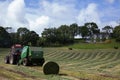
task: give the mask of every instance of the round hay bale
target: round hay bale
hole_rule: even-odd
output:
[[[114,46],[114,49],[118,49],[118,46]]]
[[[45,63],[43,66],[43,71],[45,75],[52,74],[58,74],[59,72],[59,65],[55,62],[50,61],[50,62]]]
[[[72,50],[72,48],[67,48],[70,50]]]

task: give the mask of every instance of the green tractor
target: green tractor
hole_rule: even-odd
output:
[[[24,66],[33,65],[38,65],[42,66],[45,61],[43,55],[43,50],[39,47],[31,47],[27,46],[23,47],[19,44],[20,45],[17,44],[15,45],[13,45],[10,51],[10,54],[9,55],[5,57],[5,63],[10,64],[8,63],[13,64],[19,64],[17,65],[23,64]]]

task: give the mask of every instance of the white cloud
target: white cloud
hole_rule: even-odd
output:
[[[4,1],[6,2],[0,2],[0,26],[7,26],[5,25],[6,23],[7,18],[6,15],[6,10],[8,6],[7,5],[9,4],[8,1]]]
[[[50,16],[58,18],[62,17],[64,13],[66,13],[68,11],[67,6],[63,5],[58,4],[60,3],[52,2],[52,3],[47,1],[43,1],[41,4],[43,7],[44,13]]]
[[[65,0],[70,3],[66,4],[67,3],[60,3],[60,1],[50,2],[46,0],[42,0],[44,1],[40,2],[40,7],[42,7],[40,10],[42,14],[44,14],[50,17],[51,18],[50,21],[50,27],[58,27],[63,24],[71,24],[75,22],[75,17],[77,13],[77,9],[75,8],[75,4],[71,3],[69,2],[71,1]]]
[[[27,20],[25,18],[25,5],[24,0],[15,0],[11,2],[8,7],[8,11],[7,16],[8,14],[9,19],[20,22],[20,23],[25,24],[27,23]]]
[[[41,16],[35,19],[36,20],[31,20],[30,18],[29,22],[30,30],[33,30],[40,34],[44,29],[45,27],[46,29],[49,23],[50,18],[47,16]]]
[[[0,25],[6,26],[10,26],[14,28],[15,30],[20,27],[27,27],[28,29],[36,31],[39,35],[44,29],[45,28],[54,27],[58,27],[61,25],[66,24],[68,25],[73,23],[77,23],[80,25],[82,25],[87,22],[93,22],[97,23],[99,27],[103,27],[108,24],[112,25],[116,25],[115,21],[113,19],[111,20],[107,20],[112,17],[118,16],[119,11],[117,10],[120,10],[115,7],[111,9],[110,10],[111,6],[107,7],[101,11],[100,12],[101,4],[100,6],[96,3],[89,3],[85,2],[89,5],[84,8],[81,5],[77,6],[76,5],[80,4],[79,2],[81,1],[77,0],[63,0],[65,1],[54,0],[51,2],[48,0],[40,0],[40,5],[38,2],[35,6],[35,7],[31,7],[26,6],[24,0],[8,0],[0,2]],[[104,2],[108,1],[110,3],[114,3],[115,0],[104,0]],[[28,4],[27,2],[26,4]],[[37,7],[36,9],[36,5]],[[107,15],[107,19],[106,17]],[[112,14],[109,14],[110,13]]]
[[[48,24],[49,18],[48,16],[42,16],[36,19],[36,26],[41,25],[45,25],[47,22]]]
[[[15,29],[15,31],[20,27],[25,27],[29,28],[28,23],[28,21],[26,19],[26,15],[25,6],[26,8],[24,0],[13,0],[11,1],[7,0],[5,1],[0,1],[0,11],[1,9],[0,14],[0,25],[4,27],[12,27],[14,31]]]
[[[98,24],[102,23],[101,22],[100,20],[100,16],[97,10],[97,4],[93,3],[91,3],[85,8],[84,8],[81,10],[80,11],[79,15],[77,17],[78,22],[81,26],[82,25],[87,22],[94,22]]]
[[[75,20],[71,20],[76,18],[73,18],[74,14],[72,13],[71,12],[72,9],[73,12],[75,12],[75,8],[72,7],[74,6],[68,5],[60,5],[59,3],[55,2],[52,3],[44,0],[41,2],[40,3],[40,8],[38,9],[27,8],[27,11],[31,13],[26,14],[26,17],[29,22],[30,30],[34,30],[38,33],[40,34],[44,29],[44,28],[57,27],[58,27],[63,24],[70,24]],[[34,13],[30,11],[35,11],[35,13]],[[70,7],[71,9],[70,11]]]
[[[6,0],[3,4],[3,2],[0,2],[0,11],[1,9],[0,16],[0,25],[8,27],[6,26],[11,26],[14,30],[15,28],[15,32],[19,27],[26,27],[31,30],[33,30],[40,34],[43,30],[43,29],[48,27],[49,21],[49,17],[47,16],[41,16],[38,14],[33,14],[26,12],[26,8],[24,0],[14,0],[12,1],[9,3],[8,4]],[[1,8],[5,7],[4,8],[4,9]],[[7,5],[9,6],[6,6]]]
[[[80,11],[79,16],[78,14],[77,18],[79,25],[84,25],[84,23],[89,22],[93,22],[97,23],[98,27],[101,29],[107,25],[109,25],[113,27],[115,27],[115,26],[119,24],[115,21],[110,20],[108,21],[102,22],[101,18],[107,18],[105,17],[109,15],[109,14],[104,14],[108,11],[107,10],[103,12],[102,13],[103,14],[102,17],[100,13],[102,12],[100,12],[98,11],[97,4],[93,3],[91,3],[85,8],[84,8],[81,10]],[[111,14],[110,15],[114,15],[113,16],[115,15]]]
[[[118,25],[119,24],[115,21],[109,21],[111,22],[107,22],[105,25],[105,26],[108,25],[114,27]]]
[[[67,10],[66,6],[61,5],[58,3],[51,3],[47,1],[43,1],[42,5],[43,5],[45,11],[47,11],[45,12],[50,11],[49,14],[51,13],[52,14],[60,15],[66,11],[67,11]]]

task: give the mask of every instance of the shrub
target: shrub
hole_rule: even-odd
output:
[[[70,50],[72,50],[72,48],[67,48]]]
[[[118,49],[118,46],[114,46],[114,49]]]
[[[120,42],[120,38],[118,38],[117,37],[116,42]]]
[[[109,40],[105,40],[105,43],[111,43],[113,41]]]

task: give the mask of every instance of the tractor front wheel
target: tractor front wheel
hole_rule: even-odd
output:
[[[24,59],[23,60],[23,64],[24,66],[28,66],[29,64],[28,59],[26,58]]]
[[[9,64],[9,56],[6,56],[4,60],[5,63],[8,64]]]
[[[10,64],[16,64],[14,55],[11,55],[10,58]]]

